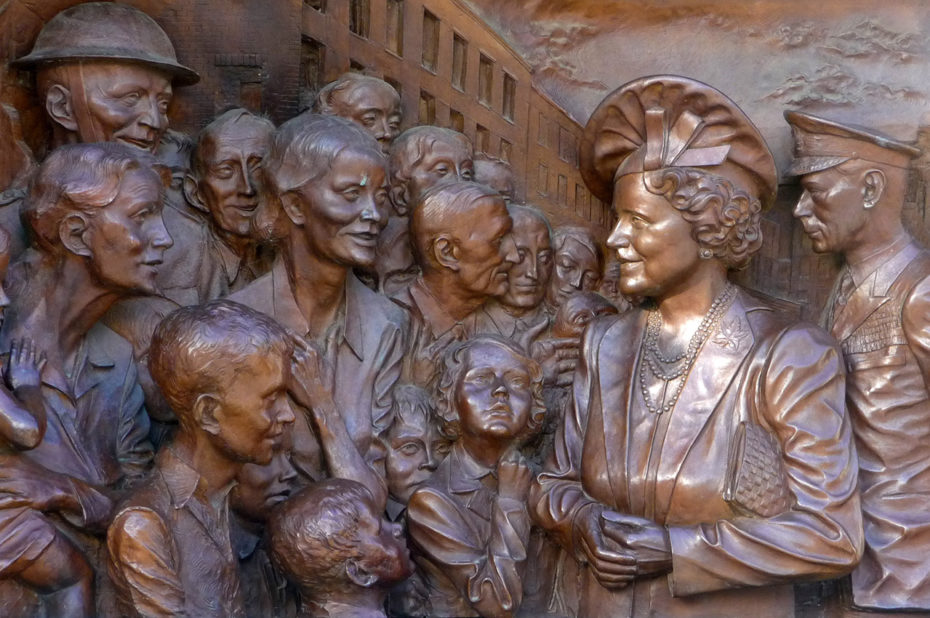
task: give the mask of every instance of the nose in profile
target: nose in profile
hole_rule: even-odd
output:
[[[809,192],[805,190],[800,197],[797,204],[795,206],[792,213],[795,218],[802,218],[811,216],[812,212],[812,201]]]

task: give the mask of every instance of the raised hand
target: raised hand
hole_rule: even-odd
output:
[[[519,502],[525,502],[532,479],[532,472],[518,451],[513,450],[499,462],[497,471],[498,475],[498,493],[500,497],[513,499]]]
[[[15,391],[20,388],[30,386],[37,387],[41,385],[41,373],[47,362],[47,358],[44,352],[40,353],[31,338],[25,337],[13,341],[11,347],[9,361],[6,367],[6,380],[10,388]]]

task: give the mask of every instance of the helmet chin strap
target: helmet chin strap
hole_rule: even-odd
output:
[[[101,142],[106,141],[100,134],[97,124],[90,112],[90,108],[87,97],[85,76],[84,71],[84,62],[79,60],[78,64],[80,95],[80,103],[83,109],[81,110],[88,119],[93,135],[92,142]],[[75,108],[75,121],[76,123],[78,114]]]

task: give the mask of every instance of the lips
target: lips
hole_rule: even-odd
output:
[[[361,232],[350,232],[347,234],[354,239],[356,243],[366,247],[373,247],[377,246],[379,234],[375,231],[365,231]]]
[[[123,136],[117,139],[122,142],[140,149],[152,152],[155,150],[155,143],[154,139]]]

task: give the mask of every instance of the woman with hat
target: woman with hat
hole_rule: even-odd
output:
[[[574,382],[574,413],[566,416],[553,459],[535,483],[529,501],[534,518],[583,565],[580,616],[697,616],[794,615],[792,583],[842,575],[854,567],[862,552],[862,527],[856,483],[856,457],[844,404],[843,363],[832,339],[817,327],[793,322],[728,281],[728,271],[744,266],[761,245],[760,212],[774,201],[777,179],[774,160],[757,129],[732,101],[706,84],[675,76],[653,76],[630,82],[607,97],[590,117],[582,147],[582,165],[587,185],[600,199],[612,202],[618,222],[607,242],[621,262],[621,292],[648,300],[642,307],[622,315],[604,317],[589,325]]]

